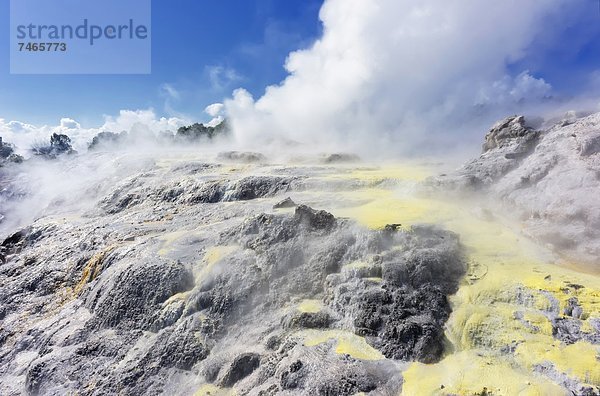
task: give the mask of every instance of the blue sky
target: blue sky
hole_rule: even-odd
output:
[[[266,86],[280,82],[287,75],[282,65],[290,51],[310,46],[323,32],[317,16],[323,0],[152,0],[152,75],[10,75],[8,53],[9,0],[0,0],[0,52],[6,56],[0,57],[0,118],[23,121],[31,123],[56,125],[62,116],[74,118],[84,126],[101,125],[103,114],[114,115],[121,109],[154,109],[159,116],[183,115],[196,119],[208,119],[202,112],[205,106],[229,96],[234,88],[244,87],[256,97],[262,95]],[[590,76],[598,70],[598,89],[600,89],[600,13],[597,0],[573,0],[573,6],[559,16],[572,21],[566,29],[552,31],[552,20],[543,24],[548,27],[533,40],[524,58],[507,65],[509,71],[516,75],[526,70],[551,84],[555,95],[570,97],[595,89],[590,82]]]
[[[572,0],[572,6],[557,18],[570,21],[564,30],[553,30],[552,26],[560,26],[563,21],[550,19],[544,23],[545,27],[530,46],[526,57],[516,63],[509,65],[509,69],[515,72],[526,69],[551,83],[555,91],[566,96],[576,96],[585,91],[589,90],[589,76],[596,71],[600,70],[600,0]]]
[[[323,0],[190,0],[152,1],[152,75],[9,75],[9,46],[9,0],[0,0],[0,52],[6,56],[0,57],[0,118],[25,121],[36,124],[56,124],[62,116],[76,119],[85,126],[101,124],[103,114],[115,115],[122,109],[141,109],[154,108],[159,115],[175,116],[180,113],[195,118],[206,117],[202,112],[206,105],[221,100],[239,86],[243,86],[255,95],[261,95],[266,86],[281,81],[286,75],[283,65],[287,54],[292,50],[308,46],[321,34],[318,13]],[[173,89],[177,91],[177,98],[169,95]]]

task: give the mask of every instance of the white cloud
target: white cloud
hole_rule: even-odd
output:
[[[167,83],[163,83],[160,88],[161,92],[162,95],[170,99],[179,100],[181,96],[179,91],[172,85]]]
[[[213,118],[205,125],[213,127],[218,125],[223,122],[224,118],[224,105],[221,103],[215,103],[206,107],[204,112]]]
[[[236,135],[243,144],[279,138],[309,143],[345,145],[358,150],[395,147],[399,151],[449,140],[457,141],[456,135],[464,129],[486,127],[498,113],[515,111],[520,102],[537,100],[552,94],[548,83],[526,72],[511,78],[507,65],[525,57],[533,40],[544,29],[545,17],[559,13],[569,0],[539,0],[535,1],[507,0],[493,2],[477,0],[372,0],[326,0],[320,12],[325,34],[311,48],[290,53],[285,66],[290,75],[280,84],[268,87],[264,96],[255,100],[245,90],[238,90],[225,104]],[[476,125],[471,122],[476,114],[478,118]],[[554,23],[552,29],[562,28]]]
[[[230,88],[231,85],[238,82],[242,80],[242,76],[234,69],[229,67],[225,67],[220,65],[214,66],[207,66],[204,71],[206,72],[211,85],[211,88],[216,91],[221,91],[221,90]]]
[[[500,105],[509,106],[515,103],[522,103],[528,101],[536,101],[551,98],[552,86],[543,79],[538,79],[530,75],[528,71],[525,71],[513,78],[507,75],[501,79],[492,83],[489,87],[485,87],[481,89],[477,103],[479,105]]]
[[[28,124],[17,121],[11,121],[5,124],[4,124],[7,129],[8,130],[15,133],[26,133],[36,128],[32,125]],[[0,120],[0,124],[4,122],[4,120]]]
[[[221,103],[215,103],[206,107],[204,111],[209,115],[212,117],[216,117],[222,114],[222,113],[224,109],[224,105]]]
[[[105,131],[119,133],[124,131],[137,136],[154,136],[165,131],[175,132],[179,127],[189,124],[190,120],[173,117],[168,118],[158,117],[152,109],[146,110],[121,110],[117,116],[105,116],[104,124],[98,127],[84,128],[76,121],[70,118],[62,118],[57,126],[48,125],[36,126],[16,121],[7,122],[0,118],[0,134],[3,138],[4,142],[14,144],[17,148],[19,153],[27,155],[30,147],[35,143],[49,143],[49,139],[52,133],[67,134],[72,140],[74,148],[79,151],[85,151],[90,141],[100,132]]]
[[[596,90],[600,89],[600,69],[592,71],[589,75],[588,80],[589,84],[592,88],[592,89]]]
[[[17,121],[11,121],[7,122],[3,119],[0,119],[0,134],[3,138],[3,142],[13,144],[18,148],[17,152],[24,154],[31,146],[35,142],[48,140],[51,133],[52,128],[45,126],[41,127],[37,127],[33,125]]]
[[[70,118],[62,118],[60,121],[60,127],[66,129],[77,129],[81,128],[80,124],[74,120]]]
[[[105,116],[105,123],[100,129],[117,133],[124,131],[130,132],[135,126],[139,129],[139,125],[144,125],[150,133],[158,133],[167,130],[174,130],[190,122],[180,118],[173,117],[167,118],[164,117],[158,118],[154,111],[150,109],[148,110],[139,110],[135,111],[129,110],[121,110],[118,116]]]

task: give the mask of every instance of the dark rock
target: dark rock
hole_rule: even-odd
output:
[[[266,161],[266,157],[260,153],[248,152],[228,151],[230,152],[222,152],[217,155],[217,160],[223,161],[227,161],[247,163],[254,163]]]
[[[267,349],[273,350],[277,349],[281,345],[281,341],[280,337],[275,336],[271,336],[271,337],[267,339],[266,345]]]
[[[385,232],[395,232],[402,227],[402,224],[389,224],[385,226],[384,229]]]
[[[328,164],[343,163],[349,163],[356,162],[360,161],[360,157],[354,154],[342,153],[333,153],[322,156],[321,162]]]
[[[297,221],[301,224],[307,225],[309,228],[317,230],[329,230],[333,228],[336,224],[336,220],[334,216],[327,212],[322,210],[318,211],[311,208],[305,205],[301,205],[296,208],[294,217],[296,221]]]
[[[0,137],[0,159],[7,159],[14,151],[14,147],[11,145],[3,142],[2,137]]]
[[[580,320],[583,313],[582,307],[579,304],[578,300],[576,297],[572,297],[568,299],[566,307],[564,309],[564,313],[566,316],[570,316]]]
[[[237,356],[228,368],[220,382],[221,386],[230,387],[242,379],[246,377],[259,367],[260,363],[260,355],[253,353],[244,353],[244,354]]]
[[[449,305],[443,296],[434,296],[435,301],[429,304],[423,311],[430,308],[441,310],[435,314],[426,313],[422,315],[406,316],[412,314],[410,305],[408,308],[405,300],[392,306],[392,314],[387,322],[381,335],[382,343],[380,347],[383,354],[389,358],[404,360],[417,360],[423,363],[435,363],[442,357],[444,341],[443,323],[447,320],[450,312]],[[418,298],[432,298],[431,292],[424,295],[419,295]]]
[[[281,374],[280,385],[282,389],[296,389],[299,385],[303,378],[305,373],[302,369],[304,365],[301,360],[297,360],[290,365],[288,369]]]
[[[274,384],[265,389],[261,390],[258,392],[258,396],[273,396],[279,393],[279,387],[275,384]]]
[[[579,341],[586,341],[592,344],[599,345],[600,343],[600,329],[596,328],[594,332],[590,333],[583,332],[581,329],[582,322],[578,319],[570,317],[563,318],[556,318],[552,320],[553,333],[553,337],[567,344],[573,344]]]
[[[0,246],[0,251],[4,256],[19,253],[22,249],[28,243],[28,239],[26,237],[30,232],[31,234],[31,229],[27,228],[16,232],[10,236],[5,239]]]
[[[65,153],[69,154],[74,152],[71,146],[71,139],[67,135],[54,133],[50,139],[50,146],[53,152],[57,154],[61,154]]]
[[[360,372],[357,370],[350,370],[343,373],[333,373],[333,375],[325,375],[323,381],[322,381],[314,386],[314,390],[317,395],[326,396],[349,396],[361,392],[370,392],[377,389],[377,385],[373,377],[368,374]]]
[[[84,298],[86,306],[96,315],[92,322],[96,328],[117,327],[132,329],[149,329],[157,312],[161,308],[161,304],[173,295],[190,290],[193,285],[193,275],[180,263],[169,263],[158,262],[154,263],[146,263],[122,269],[112,282],[101,278],[95,286]]]
[[[373,344],[388,358],[404,360],[416,360],[426,363],[432,363],[438,361],[442,354],[444,338],[443,325],[449,316],[451,310],[445,295],[437,289],[430,286],[426,286],[412,291],[402,289],[391,291],[372,291],[368,293],[361,294],[355,298],[358,304],[358,309],[354,321],[358,334],[378,337],[371,340]]]
[[[576,291],[584,288],[584,286],[582,285],[570,283],[569,284],[568,282],[566,286],[569,288],[576,290]]]
[[[437,285],[444,293],[451,294],[457,291],[457,282],[464,273],[465,269],[458,244],[458,238],[455,234],[447,233],[443,240],[438,233],[438,241],[435,235],[427,235],[427,228],[421,230],[417,227],[413,227],[413,231],[424,237],[422,243],[436,243],[425,248],[417,249],[404,255],[399,259],[386,259],[382,265],[382,276],[386,283],[399,287],[408,285],[417,288],[424,285],[433,284]],[[435,229],[430,231],[436,233]]]
[[[186,319],[183,323],[173,328],[166,329],[160,333],[154,347],[144,359],[158,363],[161,367],[170,368],[175,368],[183,370],[189,370],[197,363],[203,360],[208,356],[209,350],[195,333],[200,330],[197,323],[191,317]]]
[[[334,300],[335,307],[354,307],[349,313],[353,317],[356,334],[367,336],[367,341],[389,358],[404,360],[416,360],[426,363],[436,362],[441,358],[445,341],[443,327],[450,314],[451,309],[446,296],[456,291],[460,280],[466,270],[462,257],[457,236],[450,233],[443,233],[429,227],[414,227],[413,232],[421,248],[410,251],[398,256],[387,254],[379,257],[378,261],[382,269],[382,282],[380,287],[368,287],[342,283],[337,285]],[[405,235],[399,232],[391,236],[395,238]],[[382,233],[381,238],[390,238]]]
[[[204,203],[211,203],[241,201],[245,201],[273,196],[289,190],[292,182],[297,179],[293,177],[263,176],[249,176],[234,182],[230,182],[226,180],[212,180],[200,181],[190,178],[186,178],[154,188],[150,188],[144,185],[144,178],[131,179],[114,189],[112,193],[104,198],[99,204],[100,208],[109,214],[116,214],[145,202],[151,201],[159,204],[166,202],[176,204],[194,205]]]
[[[134,193],[127,193],[126,195],[122,196],[115,194],[111,197],[105,199],[101,204],[102,208],[109,214],[114,214],[119,213],[125,210],[133,207],[141,203],[142,201],[140,194]]]
[[[208,203],[216,203],[222,201],[225,195],[226,187],[222,182],[218,181],[208,181],[201,186],[197,191],[193,192],[190,196],[185,202],[189,204]]]
[[[44,380],[44,376],[46,367],[44,361],[33,364],[27,371],[26,378],[26,389],[29,394],[33,395],[37,395],[43,393],[41,387]]]
[[[273,204],[273,209],[277,209],[290,208],[296,207],[298,205],[289,197],[287,197],[287,198],[281,201],[274,205]]]
[[[249,176],[234,183],[226,193],[224,200],[228,201],[249,200],[273,196],[279,193],[288,191],[290,189],[290,185],[294,178],[273,176]]]
[[[296,312],[285,318],[283,324],[284,328],[305,328],[312,329],[327,328],[331,320],[329,316],[326,312]]]

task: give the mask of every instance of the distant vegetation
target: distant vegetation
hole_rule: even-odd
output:
[[[180,127],[174,135],[172,131],[164,131],[159,133],[155,140],[161,143],[185,143],[208,142],[220,136],[226,136],[229,132],[229,127],[225,120],[216,126],[209,126],[199,123],[195,123],[191,125]],[[119,133],[105,131],[97,134],[89,144],[88,147],[89,150],[94,150],[113,147],[136,140],[136,136],[128,133],[124,131]]]
[[[124,141],[128,136],[127,132],[124,131],[119,134],[111,132],[101,132],[96,135],[88,146],[88,150],[94,150],[104,146],[115,145],[120,143]]]
[[[207,140],[211,140],[219,136],[224,136],[228,134],[230,129],[229,128],[227,121],[224,121],[219,124],[213,127],[204,125],[200,123],[195,123],[189,126],[180,127],[175,135],[177,140],[194,141]]]
[[[3,163],[10,162],[19,163],[23,161],[23,157],[15,153],[14,152],[14,146],[11,144],[3,142],[2,137],[0,137],[0,167]]]
[[[48,159],[54,159],[61,155],[66,154],[74,154],[77,152],[72,148],[71,139],[67,135],[54,133],[51,136],[49,145],[39,144],[34,144],[31,149],[35,155],[44,157]]]

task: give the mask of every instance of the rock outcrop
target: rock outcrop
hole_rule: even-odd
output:
[[[600,200],[595,198],[600,190],[600,114],[594,114],[583,118],[560,122],[543,130],[537,131],[527,127],[523,117],[511,117],[495,125],[486,136],[482,155],[466,164],[453,174],[429,180],[428,184],[438,188],[466,192],[478,191],[500,200],[518,220],[522,221],[526,232],[538,240],[550,245],[568,259],[586,262],[592,265],[600,265]]]

